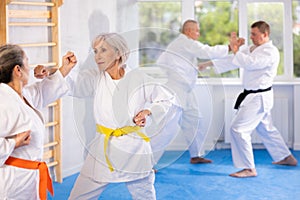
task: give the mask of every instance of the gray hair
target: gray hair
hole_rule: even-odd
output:
[[[120,54],[120,64],[124,64],[128,58],[130,53],[130,51],[126,41],[122,36],[116,33],[102,33],[95,38],[92,43],[92,47],[93,47],[98,43],[101,41],[104,41],[113,48],[116,49],[114,50]]]
[[[0,46],[0,83],[9,83],[12,79],[12,73],[15,66],[18,65],[21,67],[23,67],[23,61],[25,54],[25,53],[21,47],[17,45],[7,44],[5,45]]]

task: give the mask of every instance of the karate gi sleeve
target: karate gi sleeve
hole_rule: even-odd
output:
[[[213,70],[214,68],[215,73],[219,74],[232,70],[239,68],[240,67],[234,64],[233,63],[233,55],[230,55],[226,57],[221,59],[212,60],[213,66]]]
[[[183,45],[182,48],[183,48],[192,55],[200,59],[216,59],[223,58],[227,56],[229,52],[229,49],[227,45],[219,45],[211,46],[204,44],[200,43],[202,42],[191,40],[190,38],[189,44]]]
[[[4,166],[5,161],[6,161],[13,151],[15,146],[15,140],[13,139],[8,139],[1,137],[0,138],[0,168],[3,164]]]
[[[150,102],[147,109],[151,110],[151,123],[146,129],[147,134],[151,139],[150,141],[153,152],[164,150],[167,146],[174,138],[176,135],[176,131],[175,127],[178,122],[181,115],[181,110],[179,106],[178,102],[174,94],[161,85],[157,84],[150,89],[149,87],[150,92],[148,97]]]
[[[256,70],[263,69],[270,66],[279,61],[279,53],[277,49],[275,48],[269,47],[265,47],[261,49],[256,49],[255,51],[251,53],[247,53],[244,51],[238,51],[234,57],[232,63],[246,69],[250,71],[252,70]]]
[[[16,143],[14,139],[8,139],[1,137],[0,138],[0,167],[2,166],[13,151],[15,147]]]
[[[164,118],[166,114],[173,105],[176,105],[176,102],[175,95],[170,92],[165,88],[161,85],[156,83],[156,84],[145,86],[148,87],[145,91],[149,92],[147,96],[148,97],[147,101],[150,102],[150,103],[147,109],[149,109],[150,110],[152,114],[151,114],[154,121],[160,121]]]
[[[68,89],[69,89],[67,84],[64,78],[58,69],[54,74],[46,78],[39,82],[36,82],[24,88],[24,95],[30,102],[33,106],[39,109],[46,107],[47,105],[60,98],[67,93]]]
[[[30,130],[30,126],[31,124],[29,118],[24,114],[18,111],[18,109],[19,109],[17,105],[6,105],[2,104],[0,107],[1,110],[0,115],[1,122],[0,125],[0,167],[2,166],[13,151],[15,147],[15,140],[9,137],[25,131]]]
[[[68,93],[69,97],[70,96],[81,98],[94,96],[96,81],[97,74],[99,74],[99,73],[98,69],[85,69],[87,70],[75,71],[71,71],[70,75],[66,78],[69,87],[70,89]]]

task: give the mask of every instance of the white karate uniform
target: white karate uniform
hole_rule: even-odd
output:
[[[200,157],[204,154],[202,149],[205,137],[201,123],[202,121],[202,115],[199,109],[199,103],[196,98],[196,94],[194,92],[194,88],[198,75],[198,70],[197,59],[211,59],[224,57],[228,55],[228,45],[219,45],[213,46],[205,45],[199,42],[189,38],[185,34],[180,34],[175,40],[171,42],[167,48],[157,60],[157,64],[165,70],[167,75],[168,80],[166,86],[172,90],[177,94],[182,111],[182,117],[179,123],[182,131],[189,145],[189,149],[190,157]]]
[[[23,88],[23,94],[26,99],[33,108],[29,107],[11,87],[3,83],[0,84],[0,120],[0,178],[0,199],[19,199],[17,200],[39,199],[39,174],[38,170],[33,170],[20,168],[4,164],[8,157],[11,156],[23,159],[35,161],[42,161],[44,140],[45,128],[43,118],[38,109],[42,108],[60,97],[67,92],[68,86],[60,72],[56,72],[55,74],[39,82],[34,83]],[[15,140],[6,138],[28,130],[31,130],[31,139],[29,144],[15,149]]]
[[[96,123],[111,129],[115,129],[127,126],[135,126],[133,119],[136,114],[142,110],[148,109],[152,112],[151,116],[147,121],[149,124],[151,120],[151,126],[159,125],[163,127],[166,124],[164,120],[168,115],[172,107],[173,103],[175,97],[165,89],[138,70],[130,70],[126,67],[124,77],[118,80],[113,80],[108,73],[97,69],[90,69],[79,73],[77,78],[69,79],[70,83],[73,87],[71,96],[82,97],[94,96],[94,117]],[[135,133],[132,133],[118,137],[112,136],[109,140],[107,150],[108,157],[115,171],[110,171],[107,163],[105,159],[104,144],[104,135],[96,132],[96,135],[88,151],[89,151],[83,167],[71,193],[70,199],[83,199],[99,197],[107,184],[114,182],[125,182],[131,194],[134,199],[155,199],[154,180],[153,167],[154,163],[151,145]],[[159,132],[153,133],[147,132],[147,127],[140,131],[149,136],[155,147],[162,137]],[[129,185],[136,185],[134,188]],[[152,130],[154,128],[148,127]]]
[[[274,161],[280,161],[291,154],[279,132],[272,123],[271,112],[273,105],[273,90],[259,93],[252,93],[247,96],[241,104],[235,116],[232,121],[231,128],[231,146],[234,165],[238,168],[255,168],[254,160],[251,141],[251,134],[256,128],[256,130]],[[213,61],[213,63],[216,68],[216,72],[221,73],[233,69],[240,68],[244,69],[243,74],[243,87],[247,90],[252,90],[265,89],[272,86],[273,80],[277,73],[277,68],[279,63],[280,57],[278,49],[270,41],[257,47],[250,53],[250,47],[248,47],[227,58]]]

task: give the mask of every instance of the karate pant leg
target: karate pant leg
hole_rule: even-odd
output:
[[[179,124],[180,128],[181,128],[181,132],[184,136],[188,144],[189,154],[190,152],[190,157],[197,157],[203,155],[202,148],[204,143],[205,135],[201,126],[202,119],[202,115],[200,109],[199,103],[194,90],[193,87],[187,84],[186,85],[178,83],[178,79],[170,77],[165,86],[175,92],[178,98],[180,104],[182,108],[182,113],[181,120]]]
[[[253,152],[251,139],[251,135],[263,118],[265,114],[262,108],[260,98],[256,98],[258,99],[253,99],[249,101],[240,107],[237,112],[232,121],[230,130],[231,136],[231,149],[233,162],[235,167],[240,168],[255,168]]]
[[[291,153],[284,141],[280,133],[273,124],[272,121],[271,113],[269,111],[264,117],[259,125],[256,130],[269,153],[274,161],[277,162],[282,160],[291,154]]]
[[[133,200],[156,200],[156,194],[154,186],[155,177],[154,172],[151,172],[150,175],[141,179],[136,180],[128,182],[126,182],[126,185],[131,195]]]
[[[99,197],[106,187],[107,187],[108,183],[105,183],[97,182],[90,178],[80,174],[79,175],[74,185],[70,195],[69,198],[69,200],[81,200],[98,199]]]
[[[203,131],[203,127],[201,126],[202,120],[202,116],[200,112],[198,102],[193,92],[192,92],[188,94],[187,102],[185,107],[183,110],[181,125],[181,128],[184,135],[189,145],[189,150],[190,156],[191,158],[196,157],[201,157],[203,154],[202,150],[205,138],[205,135]]]
[[[199,117],[191,116],[191,113],[189,112],[185,113],[187,114],[183,114],[182,121],[181,125],[182,131],[186,139],[189,146],[188,148],[189,150],[190,156],[191,158],[196,157],[201,157],[203,154],[202,150],[204,141],[205,138],[201,128],[201,120]]]

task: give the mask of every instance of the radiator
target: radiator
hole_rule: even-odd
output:
[[[285,98],[275,97],[274,101],[274,105],[272,111],[271,110],[273,121],[273,123],[275,126],[280,132],[285,142],[288,143],[289,136],[288,135],[288,122],[289,118],[288,111],[288,98]],[[225,116],[224,135],[225,143],[230,143],[230,129],[231,121],[236,111],[233,108],[236,98],[225,98],[224,102],[225,104]],[[259,137],[256,132],[255,130],[252,134],[252,143],[258,143],[258,144],[262,143]]]

